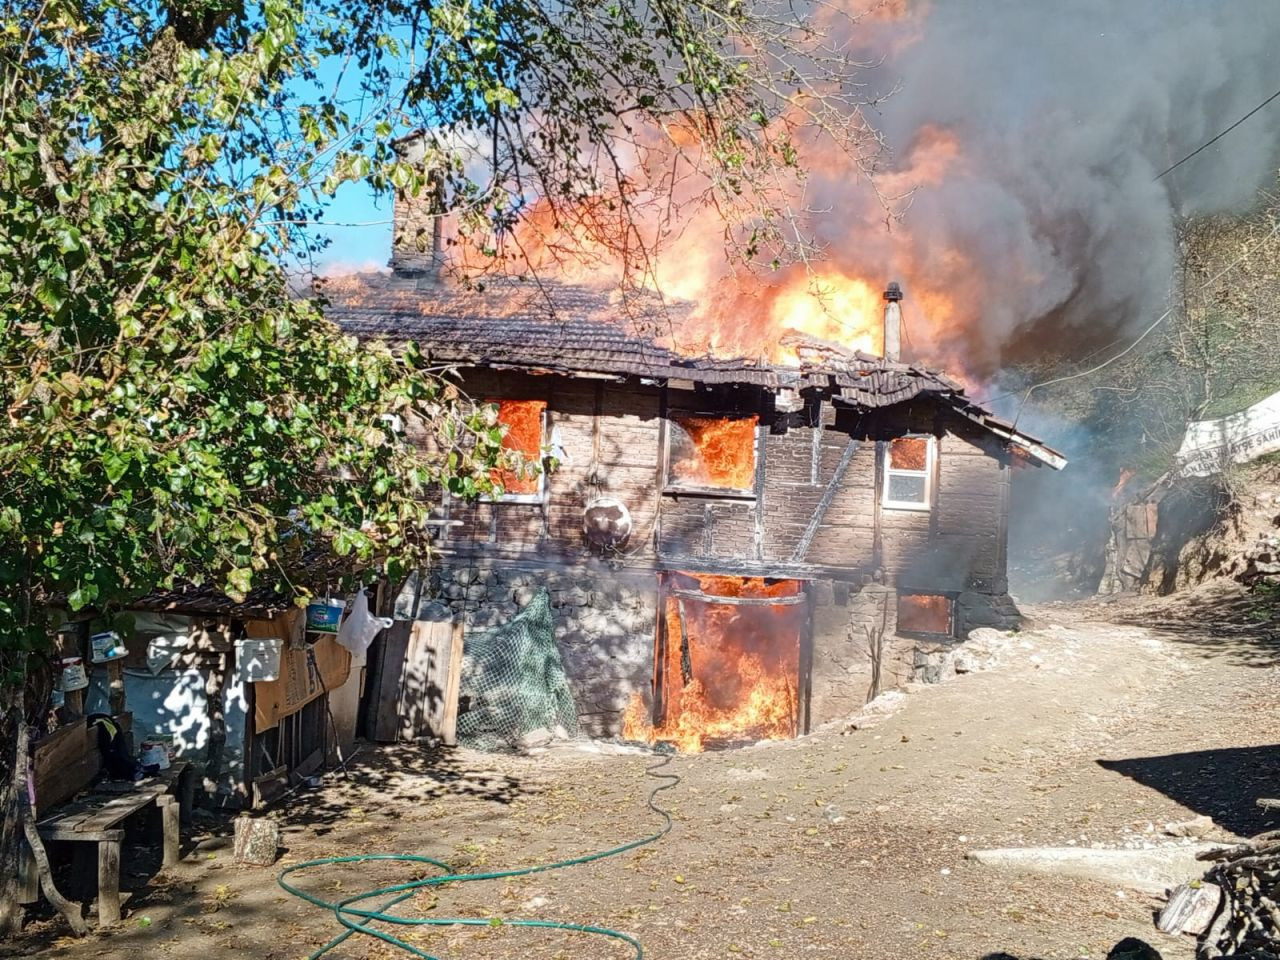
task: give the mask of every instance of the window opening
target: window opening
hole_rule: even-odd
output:
[[[935,441],[934,437],[913,436],[892,439],[888,444],[886,457],[883,496],[882,502],[885,506],[905,509],[928,510],[930,505],[930,493],[933,461],[935,454]]]
[[[669,422],[667,449],[667,490],[728,491],[748,495],[753,493],[756,464],[756,431],[758,416],[719,418],[706,416],[673,416]]]

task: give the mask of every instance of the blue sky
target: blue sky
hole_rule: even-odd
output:
[[[317,259],[317,269],[327,273],[341,273],[385,267],[390,254],[392,202],[389,197],[375,198],[371,189],[364,183],[346,183],[325,208],[324,220],[327,225],[314,227],[312,233],[332,241]]]

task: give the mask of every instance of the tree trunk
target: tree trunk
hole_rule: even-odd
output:
[[[18,743],[21,723],[21,690],[14,695],[18,703],[7,703],[0,721],[0,742],[6,745],[7,756],[0,758],[0,851],[0,936],[20,932],[24,914],[23,906],[19,902],[18,865],[21,841],[21,814],[19,800],[18,756],[24,745]],[[8,752],[8,745],[12,745],[12,752]]]
[[[210,725],[208,749],[203,781],[204,789],[210,802],[216,797],[221,776],[222,757],[226,741],[226,727],[224,705],[226,680],[229,670],[229,654],[218,654],[212,661],[205,683],[206,702]]]
[[[3,848],[3,901],[0,905],[0,915],[7,930],[14,931],[20,927],[24,910],[18,900],[17,865],[20,847],[24,836],[37,870],[41,889],[47,899],[60,912],[77,935],[84,936],[89,931],[78,906],[62,897],[54,884],[51,869],[45,849],[37,830],[35,817],[27,794],[29,770],[29,730],[20,704],[10,707],[5,718],[6,726],[16,713],[16,734],[13,738],[15,749],[11,768],[13,774],[3,796],[5,804],[4,832],[0,844]]]

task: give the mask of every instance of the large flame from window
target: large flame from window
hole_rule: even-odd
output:
[[[749,491],[753,489],[756,460],[755,447],[758,417],[720,418],[673,416],[670,422],[668,486]]]
[[[643,696],[635,695],[624,716],[624,736],[630,739],[671,742],[683,752],[699,752],[711,743],[796,737],[799,724],[799,656],[801,627],[804,621],[804,605],[785,601],[802,596],[801,582],[723,576],[676,574],[671,577],[663,611],[665,644],[656,661],[655,689],[661,701],[662,721],[655,725]],[[734,599],[764,601],[755,603],[732,603]]]
[[[540,487],[539,477],[542,440],[543,420],[547,404],[543,401],[529,400],[500,400],[498,404],[498,422],[506,429],[501,446],[521,461],[519,467],[495,469],[490,476],[493,482],[501,485],[506,494],[536,494]]]

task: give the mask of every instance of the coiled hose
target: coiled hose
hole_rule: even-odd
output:
[[[646,799],[648,808],[663,819],[663,826],[652,835],[588,855],[524,868],[482,873],[454,873],[448,865],[434,858],[411,854],[375,853],[313,859],[283,869],[277,879],[278,884],[290,894],[325,910],[331,910],[344,931],[311,954],[307,960],[316,960],[355,934],[362,934],[388,943],[413,956],[429,960],[438,959],[386,931],[374,928],[373,924],[416,927],[425,926],[513,926],[554,929],[593,934],[624,942],[633,948],[635,960],[644,960],[642,944],[630,935],[609,928],[556,921],[521,919],[438,917],[404,917],[391,912],[395,906],[408,899],[418,890],[450,883],[463,883],[525,876],[603,860],[657,841],[672,829],[670,814],[655,803],[656,795],[679,784],[680,777],[673,773],[658,773],[673,759],[668,755],[645,769],[646,775],[664,781],[653,788]],[[286,879],[293,874],[335,864],[356,864],[371,861],[391,861],[429,865],[442,871],[437,875],[366,891],[336,902],[326,901],[295,886]],[[388,898],[373,907],[356,906],[380,898]]]

